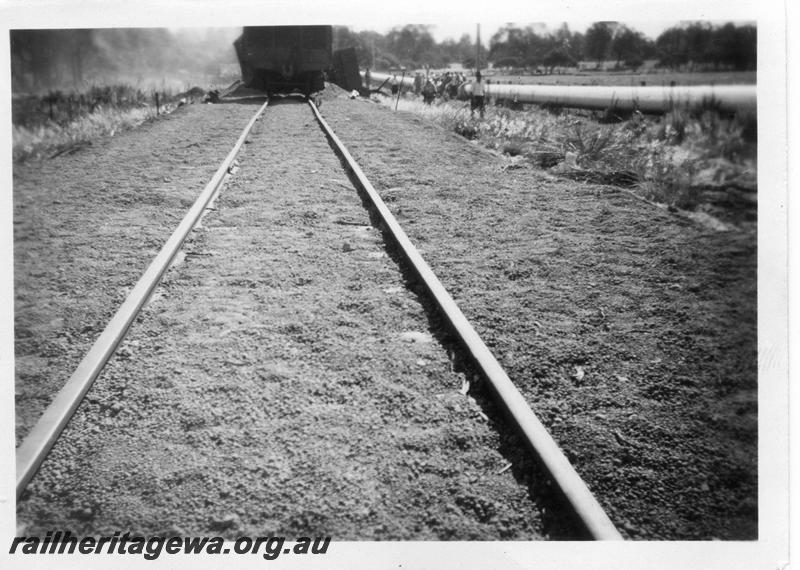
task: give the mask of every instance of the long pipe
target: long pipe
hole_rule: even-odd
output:
[[[371,79],[373,83],[377,83],[381,84],[381,86],[393,77],[396,77],[396,74],[388,74],[377,72],[371,72]],[[409,87],[413,87],[414,83],[414,78],[410,76],[406,77],[397,78],[399,83],[404,86]],[[360,72],[362,77],[366,76],[364,71]]]
[[[495,393],[506,410],[592,537],[598,540],[622,540],[621,536],[605,512],[521,394],[411,241],[351,155],[321,115],[313,102],[308,101],[318,121],[375,207],[392,236],[450,323],[492,387]]]
[[[226,180],[234,160],[256,121],[268,105],[266,101],[247,125],[234,146],[212,178],[120,307],[79,365],[17,449],[16,454],[16,495],[18,499],[37,470],[79,405],[82,399],[122,340],[139,312],[158,284],[188,235]]]
[[[723,111],[756,111],[756,85],[724,85],[716,86],[708,85],[667,87],[655,86],[575,86],[549,85],[522,85],[490,83],[486,85],[487,96],[492,98],[514,100],[525,103],[549,104],[558,106],[600,110],[608,109],[637,110],[647,113],[663,113],[675,108],[687,107],[691,108],[711,104]],[[468,84],[464,88],[464,93],[468,96],[472,87]]]
[[[491,98],[513,100],[524,103],[547,104],[558,106],[598,110],[612,109],[627,110],[637,109],[647,113],[663,113],[677,107],[695,107],[712,102],[724,111],[755,111],[757,103],[757,89],[755,85],[713,85],[665,87],[661,86],[578,86],[487,83],[485,87],[487,96]],[[471,85],[465,84],[462,93],[467,97],[471,91]],[[378,82],[385,74],[372,72],[372,78]],[[413,78],[407,78],[403,85],[413,86]]]

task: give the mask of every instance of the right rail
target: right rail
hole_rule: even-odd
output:
[[[323,118],[313,102],[308,102],[323,129],[366,193],[393,238],[457,334],[513,421],[562,493],[593,539],[600,540],[623,540],[621,536],[603,509],[534,412],[434,273],[413,244],[348,151]]]

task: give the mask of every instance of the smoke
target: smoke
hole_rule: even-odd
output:
[[[99,85],[127,84],[142,89],[163,89],[180,90],[196,85],[205,87],[230,81],[238,76],[239,70],[232,43],[241,32],[241,28],[175,28],[111,28],[105,29],[37,30],[11,30],[12,90],[16,93],[38,93],[54,90],[80,90]]]

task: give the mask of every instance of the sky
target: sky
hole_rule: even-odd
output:
[[[308,24],[331,24],[346,25],[356,30],[372,30],[384,34],[394,27],[409,24],[429,24],[435,26],[432,31],[437,42],[449,38],[457,40],[466,32],[474,38],[476,24],[480,22],[482,39],[487,39],[508,21],[522,26],[532,23],[545,23],[553,29],[566,21],[573,31],[584,31],[593,21],[610,20],[623,22],[653,38],[666,28],[685,20],[739,21],[765,17],[782,17],[779,0],[440,0],[397,0],[393,1],[359,0],[333,0],[324,3],[300,0],[142,0],[133,4],[128,0],[106,0],[99,4],[97,0],[0,0],[9,9],[3,15],[9,28],[42,27],[229,27],[248,25]]]
[[[544,23],[552,30],[567,22],[571,30],[583,32],[595,21],[609,20],[623,23],[654,39],[664,30],[685,21],[700,20],[722,23],[729,21],[751,22],[770,13],[771,0],[493,0],[407,0],[381,3],[379,12],[373,0],[353,0],[334,11],[334,22],[348,25],[356,30],[372,30],[384,34],[396,26],[412,23],[433,25],[432,34],[438,42],[451,38],[457,41],[465,32],[474,40],[476,24],[480,23],[482,43],[488,44],[488,39],[501,27],[508,23],[523,26],[533,23]]]
[[[431,32],[437,42],[441,42],[447,39],[459,40],[463,34],[467,34],[474,40],[478,22],[471,23],[461,22],[441,22],[432,24]],[[641,32],[653,40],[663,31],[681,23],[677,20],[670,21],[620,22]],[[480,30],[482,43],[488,45],[489,40],[494,33],[506,24],[506,22],[492,22],[480,22]],[[571,31],[584,32],[595,21],[566,21]],[[373,27],[351,26],[357,31],[368,29],[384,34],[392,29],[392,25],[380,25]],[[548,29],[555,30],[561,26],[562,21],[554,21],[552,22],[535,22],[545,24]],[[533,23],[535,21],[511,21],[520,28]]]

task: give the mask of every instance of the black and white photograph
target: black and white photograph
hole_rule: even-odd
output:
[[[559,2],[367,3],[152,2],[11,2],[2,8],[3,109],[2,367],[4,416],[2,549],[6,567],[216,567],[223,565],[365,568],[788,568],[790,463],[787,163],[787,27],[784,2]]]

